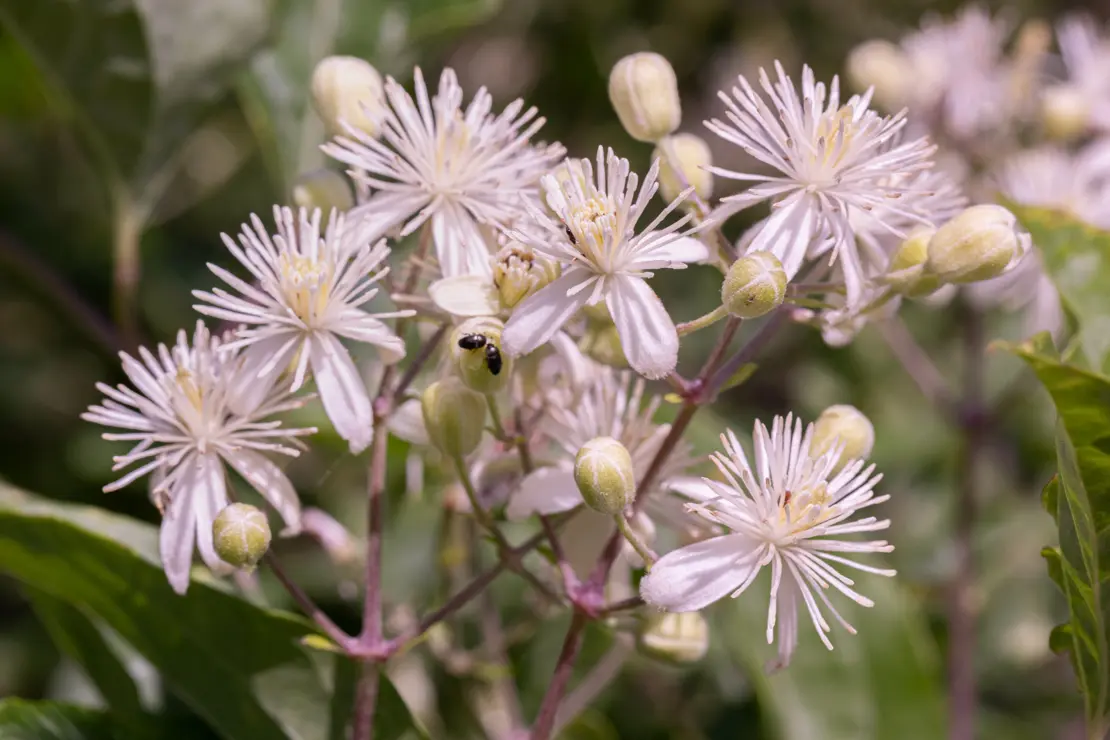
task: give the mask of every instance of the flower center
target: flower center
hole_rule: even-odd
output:
[[[811,185],[821,186],[835,183],[837,169],[843,165],[851,146],[852,139],[862,127],[861,122],[854,120],[854,109],[846,104],[832,114],[823,115],[817,123],[815,144],[811,150],[801,153],[802,165],[808,173],[807,179]]]
[[[287,253],[282,255],[280,259],[281,285],[287,304],[302,321],[309,323],[323,312],[329,298],[332,278],[330,264],[301,255]]]
[[[599,193],[582,201],[573,202],[567,215],[566,224],[574,238],[575,245],[586,260],[602,270],[609,269],[608,253],[616,240],[614,235],[617,229],[617,217],[613,205]]]
[[[471,128],[459,111],[455,111],[453,117],[438,128],[435,152],[434,173],[435,187],[440,193],[457,189],[462,169],[468,159],[473,137]]]
[[[790,535],[806,530],[826,521],[839,513],[839,509],[831,503],[826,483],[822,482],[813,488],[795,492],[786,491],[779,512],[779,523],[784,525]]]
[[[203,403],[203,398],[192,371],[184,367],[178,367],[174,379],[174,385],[179,393],[173,394],[182,398],[196,411],[200,411]]]
[[[557,277],[560,269],[557,264],[537,256],[533,251],[517,243],[513,243],[501,250],[495,259],[493,269],[493,283],[499,294],[503,308],[513,308],[522,300]]]

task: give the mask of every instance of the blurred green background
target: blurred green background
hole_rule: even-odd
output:
[[[329,53],[355,54],[407,83],[416,64],[432,77],[451,65],[468,94],[485,84],[500,106],[521,95],[549,120],[541,135],[587,157],[602,143],[646,170],[651,148],[626,136],[607,102],[606,73],[619,56],[646,48],[666,55],[678,73],[684,108],[682,131],[704,133],[700,121],[719,112],[715,91],[777,58],[794,72],[806,61],[824,78],[840,71],[848,50],[870,37],[896,38],[930,12],[950,13],[959,3],[885,0],[780,0],[774,3],[721,0],[229,0],[212,17],[178,17],[169,0],[0,0],[0,477],[16,486],[58,499],[86,502],[155,522],[142,483],[115,495],[102,494],[117,448],[77,415],[98,396],[93,383],[121,379],[115,351],[130,340],[112,321],[112,259],[121,219],[145,206],[137,335],[145,342],[166,341],[194,320],[190,290],[212,285],[205,262],[229,262],[218,236],[286,198],[295,174],[323,166],[321,125],[305,103],[311,64]],[[812,329],[789,327],[764,354],[754,379],[726,395],[700,419],[691,438],[700,452],[709,452],[725,423],[747,431],[754,419],[794,410],[811,419],[832,403],[854,403],[872,418],[878,434],[874,457],[885,477],[897,583],[866,583],[877,609],[851,617],[861,634],[835,634],[836,652],[827,653],[806,633],[794,667],[768,680],[759,668],[771,654],[763,643],[764,597],[756,587],[737,603],[712,609],[712,651],[699,667],[681,669],[634,657],[572,731],[581,738],[926,738],[943,736],[943,589],[951,574],[951,505],[958,437],[904,375],[873,329],[842,351],[825,347]],[[981,736],[991,738],[1064,738],[1076,736],[1079,701],[1067,663],[1048,651],[1047,632],[1063,616],[1062,600],[1046,577],[1038,550],[1053,539],[1052,521],[1039,508],[1039,494],[1052,469],[1052,410],[1017,360],[999,353],[988,356],[991,395],[1008,399],[994,421],[979,491],[984,506],[976,540]],[[441,479],[430,473],[423,496],[405,494],[405,444],[392,441],[385,597],[390,605],[435,603],[440,586],[433,577]],[[74,664],[60,658],[14,583],[0,579],[0,694],[95,703],[100,700]],[[471,697],[485,679],[480,671],[446,668],[419,651],[394,679],[412,703],[427,703],[435,737],[470,737],[477,729]],[[321,435],[310,454],[288,467],[306,503],[324,508],[359,535],[364,511],[362,470],[338,439]],[[521,634],[511,651],[528,716],[535,712],[566,626],[561,622],[534,624],[516,581],[498,581],[506,623]],[[334,567],[311,541],[281,543],[295,575],[346,627],[357,624],[357,567]],[[662,276],[655,282],[677,320],[688,320],[714,307],[720,277],[707,267]],[[958,378],[960,358],[956,313],[909,306],[905,319],[947,375]],[[1033,0],[1004,4],[1015,21],[1099,8],[1099,3]],[[989,316],[989,336],[1019,339],[1018,317]],[[712,338],[699,335],[684,348],[682,368],[694,369]],[[610,637],[592,634],[585,662],[597,659]],[[717,163],[737,162],[736,154],[711,141]],[[284,603],[264,575],[258,598]],[[477,645],[479,635],[463,630],[453,638],[459,645]],[[168,711],[189,713],[168,698]]]

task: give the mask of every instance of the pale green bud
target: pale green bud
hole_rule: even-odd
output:
[[[814,424],[814,432],[811,444],[811,453],[818,457],[841,443],[844,447],[833,470],[838,471],[846,462],[857,459],[866,459],[871,453],[874,443],[874,428],[869,419],[856,408],[850,405],[834,405],[824,410]]]
[[[482,395],[466,387],[459,378],[453,376],[432,384],[424,392],[421,398],[424,421],[429,437],[434,445],[448,457],[465,456],[474,451],[480,443],[483,435],[487,407],[485,399]]]
[[[1016,217],[1003,206],[988,204],[971,206],[940,227],[929,242],[927,270],[946,283],[968,283],[990,279],[1003,273],[1030,248],[1030,236],[1020,230]]]
[[[450,352],[456,372],[468,388],[483,394],[495,393],[507,386],[512,371],[513,359],[501,351],[501,338],[504,325],[500,320],[492,317],[476,317],[465,321],[453,331],[449,345]]]
[[[292,200],[296,206],[311,209],[319,209],[327,216],[333,209],[343,213],[354,206],[354,197],[347,178],[337,172],[327,169],[321,169],[299,175],[295,182],[292,191]]]
[[[502,308],[510,310],[523,300],[560,276],[561,269],[558,263],[540,255],[519,242],[512,241],[497,253],[493,269],[493,283],[498,292]]]
[[[941,287],[940,279],[926,271],[928,255],[928,245],[936,230],[930,227],[919,227],[910,233],[893,255],[887,274],[880,280],[900,294],[915,298],[931,294]]]
[[[677,664],[687,664],[699,661],[707,653],[709,642],[709,625],[699,611],[676,613],[656,613],[645,619],[640,628],[637,643],[641,652],[654,658]]]
[[[346,124],[371,136],[378,136],[380,119],[386,105],[381,76],[375,68],[363,59],[350,56],[331,56],[320,61],[314,69],[311,82],[312,97],[315,109],[331,135],[341,135],[347,133],[342,124]]]
[[[764,315],[781,305],[785,298],[788,280],[780,260],[771,252],[754,252],[738,259],[731,266],[723,282],[721,292],[722,303],[731,315],[740,318],[750,319]]]
[[[629,366],[616,326],[610,321],[595,321],[588,321],[586,330],[578,345],[579,349],[591,359],[604,365],[616,368],[625,368]]]
[[[219,512],[212,525],[213,544],[217,554],[224,561],[238,568],[252,570],[268,550],[271,540],[271,531],[266,515],[256,507],[240,503],[233,503]]]
[[[578,489],[587,505],[604,514],[618,514],[634,501],[636,483],[630,453],[619,441],[611,437],[599,437],[589,441],[579,449],[575,459],[574,476]]]
[[[712,165],[712,156],[708,144],[699,136],[687,133],[681,133],[664,138],[654,150],[653,157],[660,160],[658,179],[660,192],[664,200],[668,202],[674,201],[688,186],[694,188],[695,193],[701,200],[706,201],[711,197],[713,188],[713,174],[706,169]]]
[[[1075,85],[1063,84],[1046,88],[1041,95],[1041,120],[1046,134],[1051,138],[1063,141],[1072,141],[1083,135],[1089,127],[1091,110],[1087,97]]]
[[[855,88],[862,91],[870,87],[874,88],[873,98],[880,106],[889,110],[900,108],[904,103],[908,91],[915,82],[914,70],[911,63],[905,54],[897,45],[885,40],[870,40],[856,47],[850,52],[847,62],[848,76]]]
[[[650,52],[640,52],[622,58],[612,69],[609,79],[609,98],[625,130],[635,139],[647,142],[656,142],[677,129],[681,119],[681,108],[675,72],[668,61],[661,55]]]

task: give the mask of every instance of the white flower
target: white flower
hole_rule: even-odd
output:
[[[300,506],[295,490],[279,466],[260,453],[271,452],[296,457],[295,437],[313,433],[315,429],[282,429],[279,421],[265,421],[269,416],[301,406],[305,399],[290,399],[286,388],[265,388],[260,401],[248,414],[234,411],[231,402],[244,367],[239,353],[225,351],[218,339],[211,337],[203,324],[198,321],[191,347],[184,331],[179,332],[175,347],[159,346],[156,354],[140,347],[138,359],[121,352],[123,369],[134,387],[96,385],[106,397],[102,404],[91,406],[82,419],[127,432],[103,434],[106,440],[137,442],[128,454],[114,458],[113,471],[139,465],[103,490],[115,491],[145,475],[152,474],[152,495],[164,513],[160,538],[161,558],[169,581],[178,594],[187,591],[194,542],[207,566],[218,570],[227,567],[216,554],[212,539],[212,522],[228,502],[224,463],[230,465],[279,512],[291,533],[301,529]]]
[[[277,234],[271,238],[261,219],[252,215],[251,225],[244,224],[237,245],[227,234],[222,235],[225,245],[257,282],[254,286],[211,263],[208,267],[239,294],[217,288],[211,293],[196,290],[193,295],[207,303],[194,306],[201,313],[242,325],[228,348],[244,348],[244,374],[230,401],[235,409],[246,414],[280,375],[293,367],[292,391],[301,387],[310,367],[324,408],[339,435],[349,442],[352,453],[359,453],[371,443],[374,417],[365,384],[340,337],[375,345],[385,362],[395,362],[405,355],[404,343],[379,319],[412,315],[411,311],[372,314],[361,308],[379,292],[374,286],[389,270],[378,268],[390,252],[383,241],[371,246],[363,230],[332,211],[322,237],[320,231],[320,212],[294,211],[274,206]]]
[[[1110,65],[1110,40],[1100,30],[1092,18],[1084,16],[1072,16],[1064,19],[1057,24],[1056,35],[1061,57],[1067,73],[1067,81],[1060,86],[1081,102],[1086,111],[1090,127],[1102,131],[1110,131],[1110,78],[1106,73],[1107,65]]]
[[[675,326],[661,301],[646,282],[656,268],[685,268],[685,263],[706,260],[708,249],[697,240],[677,232],[690,219],[689,215],[655,231],[665,218],[680,205],[686,194],[672,202],[639,235],[634,231],[638,220],[657,189],[658,160],[653,164],[637,194],[638,176],[630,174],[628,161],[598,147],[596,182],[589,160],[568,160],[560,173],[542,178],[547,202],[556,218],[532,209],[536,230],[514,232],[513,237],[541,254],[563,265],[562,275],[516,305],[502,338],[504,348],[512,355],[527,354],[547,342],[580,308],[604,302],[612,316],[626,357],[635,371],[654,379],[670,373],[676,365],[679,342]]]
[[[874,226],[903,237],[906,223],[927,223],[927,219],[903,203],[922,191],[922,183],[913,175],[931,167],[934,148],[923,137],[903,144],[897,140],[906,122],[905,112],[884,118],[869,109],[870,95],[854,96],[842,105],[837,77],[829,87],[815,81],[811,68],[803,68],[801,99],[781,65],[776,62],[777,81],[773,83],[764,69],[760,71],[760,83],[769,103],[742,76],[730,95],[718,94],[727,106],[728,123],[714,118],[706,126],[779,174],[753,174],[714,167],[711,171],[723,177],[756,183],[745,192],[725,198],[719,215],[726,216],[766,200],[772,200],[772,213],[752,240],[749,251],[770,251],[780,258],[789,277],[795,277],[806,258],[830,252],[832,259],[841,261],[850,305],[860,300],[866,259],[858,251],[852,213],[871,211]]]
[[[524,518],[532,514],[551,514],[572,509],[583,502],[573,475],[574,457],[585,443],[598,437],[611,437],[617,440],[630,452],[636,480],[640,481],[670,429],[670,424],[656,424],[653,419],[663,399],[656,395],[645,397],[645,381],[626,371],[620,372],[607,367],[595,366],[593,377],[579,394],[559,386],[548,393],[544,416],[537,431],[554,445],[553,465],[535,470],[522,481],[519,489],[509,502],[506,515],[514,519]],[[688,447],[681,443],[656,477],[653,490],[662,490],[691,463]]]
[[[492,97],[483,87],[463,111],[463,93],[451,68],[441,72],[438,93],[430,98],[419,67],[414,74],[416,101],[392,78],[386,79],[385,90],[389,105],[385,112],[380,141],[348,126],[348,134],[323,147],[327,154],[353,167],[352,177],[377,192],[365,203],[348,212],[351,220],[361,222],[375,239],[404,222],[401,235],[411,233],[429,218],[439,264],[444,276],[490,273],[489,250],[478,224],[506,227],[522,214],[522,197],[535,193],[539,177],[565,154],[561,145],[532,146],[529,141],[545,122],[535,108],[523,109],[523,100],[515,100],[499,115],[492,115]]]
[[[777,624],[779,645],[777,667],[788,665],[798,641],[798,611],[803,604],[822,642],[832,650],[827,634],[831,631],[820,603],[850,632],[855,633],[825,595],[832,588],[866,608],[874,604],[852,588],[853,581],[836,570],[838,565],[887,576],[895,572],[860,564],[838,554],[888,552],[894,548],[886,542],[838,539],[846,535],[887,529],[890,521],[869,517],[850,521],[858,511],[887,500],[888,495],[876,496],[872,490],[882,477],[860,460],[849,461],[838,474],[829,478],[840,457],[841,444],[816,457],[811,450],[813,424],[805,429],[790,416],[775,418],[770,434],[760,421],[754,425],[755,466],[750,465],[744,451],[731,431],[721,437],[725,450],[713,458],[726,482],[706,480],[716,497],[686,507],[711,523],[723,525],[730,533],[675,550],[660,558],[640,584],[644,601],[668,611],[697,611],[727,596],[737,597],[747,589],[764,566],[771,566],[771,586],[767,628],[767,642],[773,642]]]
[[[1006,160],[993,176],[994,183],[1001,195],[1019,205],[1061,210],[1105,230],[1110,226],[1110,139],[1103,139],[1088,145],[1073,153],[1058,147],[1049,146],[1022,151]]]

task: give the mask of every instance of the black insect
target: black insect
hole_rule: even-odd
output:
[[[569,226],[569,225],[564,224],[565,232],[568,238],[572,245],[577,245],[577,241],[575,236]]]
[[[486,364],[490,372],[495,376],[499,374],[503,366],[503,359],[499,349],[482,334],[475,333],[463,335],[458,341],[460,348],[472,351],[485,348],[484,354]]]
[[[479,349],[487,344],[487,336],[475,333],[463,335],[458,341],[459,347],[464,349],[471,350]]]
[[[498,375],[502,368],[503,362],[501,354],[499,350],[494,344],[491,343],[486,346],[485,350],[486,364],[492,375]]]

